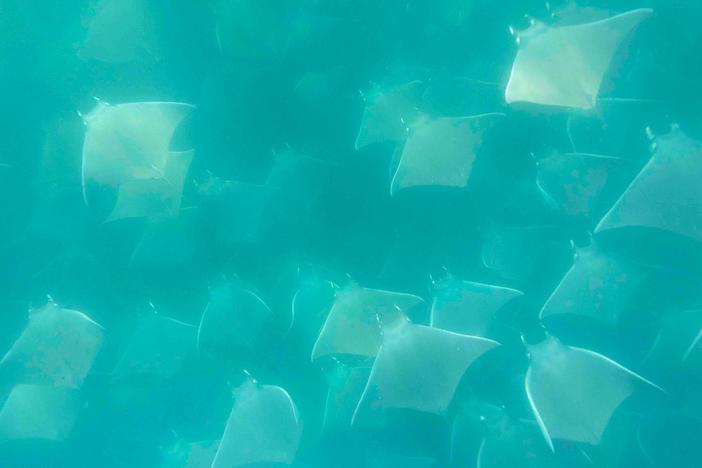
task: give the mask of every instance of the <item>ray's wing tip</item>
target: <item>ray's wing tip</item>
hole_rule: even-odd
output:
[[[534,402],[529,383],[531,379],[531,366],[529,366],[525,375],[524,383],[524,387],[527,398],[539,428],[551,452],[555,454],[555,449],[552,438],[543,420],[535,402]]]
[[[631,10],[620,15],[618,16],[630,15],[628,16],[633,16],[635,15],[640,17],[643,19],[649,17],[655,13],[655,9],[653,8],[643,7],[645,8],[639,8]]]
[[[670,393],[662,387],[650,380],[633,371],[629,371],[631,374],[641,382],[662,393],[666,395],[670,395]]]
[[[539,320],[540,321],[549,316],[553,315],[553,313],[547,311],[546,305],[549,303],[547,302],[541,309],[539,312],[538,318]]]
[[[398,180],[398,176],[399,170],[402,163],[400,159],[398,166],[393,175],[392,179],[390,183],[389,193],[391,197],[395,197],[404,187],[400,184],[402,183]]]
[[[507,117],[507,114],[504,112],[489,112],[482,114],[478,114],[477,117],[489,117],[498,120],[500,120]]]
[[[504,93],[504,99],[506,104],[509,105],[513,104],[513,103],[517,102],[513,97],[513,92],[510,87],[511,83],[511,79],[507,86]]]
[[[366,146],[366,144],[363,140],[361,134],[359,133],[356,138],[354,142],[354,151],[358,152],[359,151]]]
[[[614,228],[609,220],[609,213],[608,211],[597,224],[593,230],[593,234],[596,235],[601,234]],[[612,207],[613,210],[617,206],[618,202],[614,202],[616,203]]]
[[[324,355],[323,351],[319,351],[320,345],[320,338],[322,337],[318,337],[317,341],[316,341],[310,354],[310,362],[314,363],[315,362],[321,357]]]

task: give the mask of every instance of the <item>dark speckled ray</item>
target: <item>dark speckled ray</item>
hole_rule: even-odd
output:
[[[552,204],[568,216],[592,224],[596,223],[616,199],[633,175],[633,167],[630,162],[616,157],[575,153],[565,154],[551,151],[547,156],[537,158],[537,186]]]
[[[647,275],[646,270],[625,260],[603,253],[595,245],[577,250],[574,264],[563,278],[542,309],[540,315],[542,319],[560,315],[575,315],[587,317],[611,326],[616,326],[622,313],[624,313]]]
[[[28,323],[22,333],[2,359],[0,367],[17,377],[17,381],[27,383],[38,383],[79,389],[91,368],[103,341],[103,328],[85,314],[74,310],[64,309],[50,301],[45,306],[30,311]]]
[[[603,233],[614,230],[643,231],[664,231],[668,233],[690,239],[695,242],[702,243],[702,188],[698,176],[702,167],[702,143],[689,137],[675,126],[670,133],[655,138],[655,151],[648,162],[597,226],[595,233]]]

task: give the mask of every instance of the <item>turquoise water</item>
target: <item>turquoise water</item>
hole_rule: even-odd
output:
[[[0,299],[0,467],[264,467],[689,468],[700,467],[702,364],[702,119],[701,4],[694,0],[513,0],[1,0],[0,9]]]

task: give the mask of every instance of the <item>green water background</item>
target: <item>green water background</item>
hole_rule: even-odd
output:
[[[448,271],[457,276],[485,282],[506,282],[483,266],[480,255],[486,225],[559,225],[558,235],[588,243],[588,227],[569,225],[531,201],[526,187],[535,170],[531,154],[553,148],[569,151],[564,113],[507,107],[501,97],[517,46],[507,27],[526,25],[524,15],[545,18],[543,1],[396,0],[267,2],[285,31],[293,31],[282,54],[250,60],[223,57],[217,45],[213,4],[183,0],[151,2],[160,46],[158,63],[107,64],[79,57],[92,12],[88,1],[2,0],[0,7],[0,164],[0,253],[0,349],[7,349],[24,325],[28,307],[41,305],[48,294],[62,305],[87,312],[109,331],[107,342],[85,388],[90,404],[69,440],[59,445],[31,441],[0,446],[0,466],[157,467],[173,432],[188,440],[217,438],[231,405],[225,374],[193,364],[179,381],[107,403],[110,370],[137,321],[153,306],[163,314],[197,325],[207,299],[208,284],[225,272],[257,285],[272,304],[286,304],[288,291],[278,287],[283,276],[302,262],[348,275],[361,284],[430,296],[428,277]],[[263,183],[277,153],[289,148],[334,164],[330,176],[302,183],[320,190],[311,208],[279,214],[254,246],[223,245],[212,241],[210,230],[217,220],[203,220],[187,261],[135,270],[127,262],[144,226],[140,220],[103,225],[104,213],[85,207],[80,192],[80,155],[84,128],[78,112],[89,112],[96,97],[108,102],[174,101],[194,103],[199,109],[180,130],[173,146],[197,149],[183,205],[197,205],[196,181],[211,173],[223,178]],[[587,2],[617,11],[650,6],[657,12],[635,35],[624,63],[608,78],[604,96],[650,99],[658,104],[622,104],[609,114],[614,137],[582,126],[577,150],[625,157],[641,165],[649,155],[644,128],[664,129],[675,121],[691,136],[702,136],[700,109],[702,94],[702,7],[696,0]],[[390,195],[388,189],[393,150],[385,144],[355,152],[353,145],[364,104],[363,92],[419,79],[432,83],[431,110],[435,115],[454,116],[500,111],[509,113],[503,137],[487,143],[490,156],[467,192]],[[658,330],[657,314],[702,305],[697,272],[663,273],[637,301],[632,329],[612,334],[586,328],[562,331],[572,343],[590,347],[635,367]],[[569,254],[555,250],[538,259],[538,267],[526,281],[510,284],[526,291],[523,330],[534,326],[534,316],[569,264]],[[699,445],[688,439],[698,428],[662,403],[663,425],[662,466],[697,466]],[[402,451],[428,453],[446,463],[447,428],[412,422],[380,443]],[[378,439],[342,439],[317,448],[307,446],[308,460],[321,466],[365,466],[364,450]],[[322,376],[292,366],[289,351],[277,350],[281,376],[302,399],[324,399]],[[482,382],[483,393],[510,394],[511,384]],[[615,466],[641,467],[643,462],[633,455]],[[314,18],[330,18],[321,27]],[[512,363],[519,370],[526,362]],[[302,18],[298,6],[310,16]]]

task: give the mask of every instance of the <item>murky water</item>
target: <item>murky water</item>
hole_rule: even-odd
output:
[[[485,0],[1,0],[0,9],[0,361],[0,467],[184,467],[295,466],[304,467],[649,468],[698,467],[702,417],[698,396],[702,386],[702,119],[702,3],[692,0],[489,1]]]

